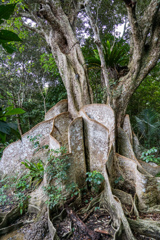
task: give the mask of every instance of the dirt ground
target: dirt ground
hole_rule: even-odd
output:
[[[63,219],[56,219],[53,224],[57,231],[57,234],[60,240],[66,240],[64,239],[75,240],[93,240],[93,238],[87,233],[86,228],[97,234],[94,240],[112,240],[115,231],[112,227],[112,223],[111,218],[109,214],[106,209],[101,209],[97,204],[90,210],[84,213],[80,210],[85,207],[83,206],[88,206],[91,195],[89,195],[84,198],[82,203],[77,210],[73,210],[73,211],[81,222],[84,224],[85,228],[81,227],[75,222],[77,221],[72,221],[71,216],[67,212]],[[38,218],[36,214],[30,214],[26,212],[23,216],[18,219],[15,223],[22,221],[26,223],[24,226],[19,229],[4,236],[0,236],[0,240],[51,240],[51,237],[49,233],[47,212],[40,216]],[[160,221],[160,214],[144,214],[144,213],[139,216],[143,219],[148,219],[156,221]],[[138,240],[153,240],[154,238],[145,237],[135,233],[135,238]],[[11,206],[0,207],[0,211],[3,212],[10,210],[13,207],[11,203]],[[134,216],[131,217],[134,219]]]

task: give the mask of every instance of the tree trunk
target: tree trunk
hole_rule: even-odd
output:
[[[79,114],[78,113],[82,106],[92,103],[92,95],[88,80],[87,71],[84,59],[79,43],[76,38],[73,31],[70,23],[67,17],[63,11],[61,7],[58,8],[53,5],[49,8],[49,6],[41,10],[41,15],[42,13],[44,17],[51,25],[52,29],[50,30],[50,34],[43,32],[46,40],[50,47],[53,55],[57,64],[61,76],[67,92],[69,110],[74,118]],[[61,19],[61,21],[53,21],[53,11],[57,11],[56,12],[57,19]]]
[[[64,84],[67,91],[68,103],[69,110],[74,118],[78,116],[78,112],[84,105],[92,103],[92,95],[90,87],[88,81],[87,71],[82,53],[81,52],[79,44],[73,36],[68,36],[68,38],[72,39],[73,45],[68,51],[67,54],[62,53],[57,45],[55,53],[55,48],[53,44],[52,45],[53,38],[51,38],[51,45],[50,45],[52,50],[53,56],[58,56],[55,58]]]
[[[20,118],[19,114],[16,114],[16,119],[17,123],[20,136],[24,135],[23,134],[23,131],[22,130]],[[14,103],[14,107],[17,108],[16,101],[17,100],[13,99]],[[13,94],[13,96],[14,96],[14,95]]]
[[[18,131],[19,129],[20,136],[24,135],[23,134],[21,126],[20,117],[19,115],[16,115],[17,119]]]

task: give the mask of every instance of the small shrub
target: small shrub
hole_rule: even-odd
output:
[[[7,197],[8,196],[4,193],[4,189],[3,186],[0,190],[0,205],[3,205],[1,206],[8,204]]]
[[[30,177],[30,183],[33,183],[33,181],[38,181],[38,185],[43,179],[44,173],[44,168],[43,164],[41,160],[38,161],[38,163],[34,163],[30,162],[27,160],[24,161],[26,162],[21,162],[26,168],[30,170],[30,171],[27,176],[28,176],[29,179]]]
[[[48,197],[48,201],[47,199],[46,203],[51,209],[55,206],[61,202],[63,202],[67,199],[63,196],[62,191],[63,191],[61,187],[59,186],[60,187],[55,186],[51,185],[53,186],[47,185],[49,186],[44,187],[44,190]]]
[[[61,148],[56,150],[52,150],[48,159],[48,166],[47,166],[45,171],[47,175],[49,184],[53,179],[55,185],[52,185],[48,184],[44,189],[45,193],[48,195],[48,199],[49,199],[46,203],[52,208],[56,205],[61,202],[64,202],[66,199],[63,193],[64,189],[63,190],[62,186],[65,185],[68,178],[67,172],[68,168],[69,170],[70,164],[68,161],[68,156],[63,156],[67,151],[65,147],[61,147]],[[56,156],[52,155],[55,154]]]
[[[80,193],[80,189],[79,189],[77,184],[73,182],[74,183],[69,184],[67,187],[67,188],[71,193],[71,197],[76,196]]]
[[[94,171],[92,172],[87,172],[86,174],[87,176],[86,181],[89,182],[90,187],[92,187],[92,190],[98,193],[100,189],[102,182],[103,184],[104,179],[103,175],[99,172],[98,171]]]
[[[116,178],[114,182],[116,183],[114,184],[118,184],[120,181],[124,181],[124,178],[122,176],[118,177],[117,180]]]
[[[7,177],[0,181],[1,185],[0,192],[0,205],[4,206],[13,205],[11,204],[17,205],[17,203],[20,208],[20,212],[22,215],[24,207],[24,203],[30,197],[27,193],[28,189],[29,191],[29,186],[27,182],[27,175],[25,175],[17,181],[16,176],[14,177]]]
[[[22,191],[28,189],[29,189],[30,185],[29,187],[28,179],[28,175],[25,175],[19,179],[14,185],[17,191]]]
[[[31,136],[26,137],[29,138],[30,142],[32,142],[33,148],[41,147],[40,146],[39,139],[43,136],[39,134],[40,135],[33,136],[35,137]]]
[[[39,141],[42,136],[41,134],[35,136],[34,137],[30,136],[26,137],[29,138],[30,142],[32,142],[33,149],[34,147],[36,149],[35,152],[39,151],[41,149],[48,149],[49,147],[49,145],[40,146],[40,142]]]
[[[158,152],[158,149],[154,147],[146,151],[142,152],[142,154],[141,159],[146,162],[148,163],[149,162],[153,162],[159,165],[160,163],[160,157],[156,156]]]
[[[60,149],[56,150],[52,150],[50,155],[49,156],[48,161],[48,165],[45,170],[48,176],[48,180],[56,179],[61,182],[67,180],[67,170],[69,169],[70,165],[70,163],[68,161],[68,156],[66,156],[62,157],[63,154],[66,153],[66,149],[61,147]],[[55,156],[51,153],[53,152],[55,155],[59,155],[60,156]]]
[[[11,204],[18,205],[20,208],[20,212],[22,215],[24,207],[24,204],[30,197],[28,193],[33,189],[33,184],[31,184],[36,182],[35,186],[34,184],[34,188],[43,180],[44,172],[44,167],[42,161],[40,160],[36,163],[28,162],[30,161],[25,160],[25,161],[21,163],[30,171],[28,173],[17,180],[17,176],[11,177],[7,177],[0,181],[0,187],[1,185],[0,192],[0,205],[6,206]],[[33,142],[33,147],[38,149],[38,150],[43,148],[47,149],[49,145],[46,145],[42,147],[40,147],[39,141],[38,139],[42,136],[40,135],[34,137],[30,137],[30,141]]]

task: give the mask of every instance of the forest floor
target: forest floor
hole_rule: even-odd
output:
[[[109,240],[113,239],[114,229],[111,225],[111,218],[109,214],[106,209],[99,208],[99,206],[95,204],[91,209],[85,212],[81,211],[89,205],[90,201],[93,197],[93,193],[87,193],[83,198],[81,205],[77,209],[66,206],[67,210],[65,216],[61,219],[56,218],[53,224],[56,229],[60,240],[66,240],[64,239],[75,240],[93,240],[91,239],[99,240]],[[0,236],[0,240],[51,240],[48,227],[48,220],[47,213],[39,217],[36,216],[36,214],[30,214],[27,212],[20,217],[13,223],[24,222],[28,224],[25,224],[18,230],[3,236]],[[10,211],[14,208],[17,203],[13,201],[11,192],[7,194],[7,204],[0,207],[0,213],[4,213]],[[156,221],[160,221],[160,214],[146,214],[144,213],[140,215],[140,219],[147,219]],[[145,237],[135,233],[135,238],[138,240],[153,240],[153,238]],[[135,219],[135,216],[131,216],[131,218]],[[61,208],[59,211],[65,210]],[[10,199],[10,204],[8,204]]]

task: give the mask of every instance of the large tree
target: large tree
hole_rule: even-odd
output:
[[[30,26],[26,26],[36,31],[43,36],[50,47],[60,72],[62,79],[67,90],[69,105],[69,109],[73,116],[77,116],[79,109],[84,105],[92,103],[92,95],[88,79],[86,67],[84,63],[84,58],[78,41],[76,37],[76,30],[77,17],[80,11],[85,10],[90,21],[91,26],[94,33],[95,42],[97,46],[100,55],[102,71],[104,76],[108,98],[107,104],[111,105],[115,111],[117,116],[117,120],[120,126],[123,121],[130,97],[150,71],[156,64],[159,57],[159,50],[160,46],[159,39],[159,1],[151,1],[145,8],[143,14],[138,19],[136,12],[138,12],[135,1],[124,1],[126,5],[131,30],[130,45],[130,53],[131,55],[128,67],[128,74],[120,78],[114,90],[111,92],[108,74],[103,54],[98,25],[96,20],[95,11],[90,10],[95,6],[93,1],[44,1],[38,0],[40,1],[25,1],[26,5],[27,11],[20,13],[23,17],[28,18],[35,22],[37,24]],[[107,7],[107,5],[100,6],[100,0],[98,8],[103,7]]]
[[[94,119],[94,112],[101,110],[101,115],[97,116],[103,124],[109,122],[110,127],[109,136],[108,157],[105,157],[102,152],[97,161],[106,158],[107,164],[107,172],[106,169],[106,164],[96,163],[94,156],[92,147],[96,146],[96,141],[93,141],[93,146],[90,146],[88,142],[85,142],[86,152],[86,158],[88,162],[88,171],[96,168],[103,173],[105,180],[105,185],[104,190],[101,195],[100,202],[102,206],[107,208],[112,218],[114,227],[116,233],[114,239],[135,239],[131,229],[138,231],[141,234],[159,238],[160,229],[157,223],[146,222],[142,220],[128,220],[124,214],[121,203],[128,202],[132,202],[132,209],[137,217],[139,216],[138,210],[142,210],[159,204],[158,200],[159,196],[156,179],[143,168],[150,169],[146,165],[142,167],[135,157],[130,144],[133,140],[129,128],[128,118],[125,118],[126,110],[131,96],[137,88],[156,64],[160,55],[160,0],[151,0],[140,13],[136,1],[126,0],[122,1],[126,6],[130,28],[130,59],[127,73],[116,81],[116,85],[112,89],[110,82],[110,73],[106,65],[101,38],[101,31],[99,22],[98,13],[99,9],[106,7],[105,1],[75,0],[68,0],[64,1],[60,0],[24,0],[25,7],[17,13],[23,17],[24,26],[37,32],[44,37],[51,50],[67,92],[68,102],[68,110],[74,119],[78,118],[80,109],[84,107],[80,114],[88,124],[89,119],[85,117],[84,110],[88,111],[92,110],[89,117]],[[87,70],[81,48],[76,36],[76,24],[79,12],[84,13],[85,18],[80,20],[86,21],[87,16],[94,34],[94,38],[101,62],[101,69],[106,88],[107,100],[106,105],[108,109],[113,108],[115,119],[112,115],[112,123],[108,120],[110,116],[105,113],[105,106],[92,105],[93,99],[88,77]],[[92,137],[93,132],[97,130],[92,120],[88,132],[88,136]],[[113,176],[118,178],[122,176],[125,180],[116,185],[113,180]],[[103,149],[102,139],[106,134],[99,136],[99,152]],[[121,128],[123,125],[130,138],[130,142]],[[143,184],[148,184],[145,190]],[[119,187],[122,191],[114,190]],[[29,25],[28,18],[32,21]],[[102,123],[97,128],[102,128]],[[148,230],[151,225],[152,230]],[[92,132],[92,126],[95,130]],[[131,195],[126,192],[132,193]],[[115,154],[117,150],[118,154]]]

